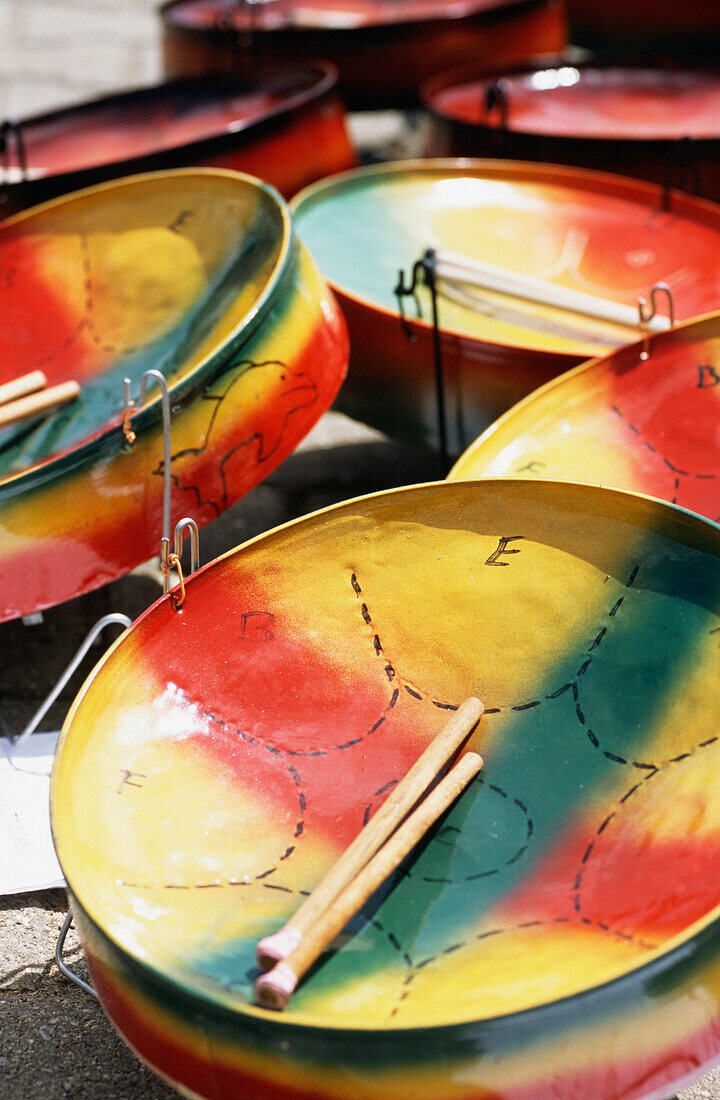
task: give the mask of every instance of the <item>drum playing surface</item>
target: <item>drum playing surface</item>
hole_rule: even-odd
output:
[[[274,1033],[291,1063],[299,1057],[320,1095],[407,1096],[386,1066],[389,1049],[402,1061],[405,1080],[425,1080],[426,1096],[549,1096],[547,1079],[572,1072],[580,1090],[562,1096],[605,1096],[610,1072],[622,1097],[650,1095],[632,1082],[643,1067],[663,1085],[679,1077],[668,1050],[707,1051],[718,979],[715,965],[696,955],[692,981],[708,983],[704,1009],[687,1014],[681,1005],[688,946],[718,937],[720,804],[716,787],[720,531],[687,513],[648,499],[582,486],[490,481],[423,486],[353,501],[271,533],[220,559],[190,580],[182,613],[160,600],[113,648],[83,689],[66,722],[53,781],[53,826],[59,857],[85,923],[140,969],[141,985],[154,982],[203,1007],[200,1050],[223,1013],[232,1012],[234,1053],[212,1043],[212,1059],[241,1075],[278,1077],[252,1049]],[[470,744],[485,756],[485,768],[404,870],[392,879],[306,979],[281,1017],[253,1007],[254,944],[286,920],[445,721],[448,712],[470,693],[482,697],[487,710]],[[110,1014],[152,1064],[159,1065],[158,1026],[167,1035],[171,993],[155,995],[154,1038],[145,1048],[132,991],[115,989]],[[343,1091],[341,1066],[362,1066],[369,1035],[383,1039],[365,1091]],[[515,1049],[526,1023],[544,1052],[534,1066]],[[472,1088],[462,1092],[459,1062],[467,1064],[472,1035]],[[97,965],[103,991],[118,982]],[[318,1054],[318,1028],[329,1048]]]
[[[681,213],[660,210],[655,190],[629,182],[624,194],[620,180],[566,169],[489,162],[429,161],[357,170],[314,185],[293,201],[298,232],[313,253],[326,277],[345,295],[383,313],[398,311],[394,292],[399,268],[409,269],[427,248],[443,249],[613,301],[633,305],[660,279],[670,285],[679,319],[714,309],[720,295],[720,270],[715,249],[720,223],[700,212],[694,218],[690,205]],[[440,315],[442,331],[506,346],[589,356],[628,340],[627,330],[574,315],[559,317],[551,307],[510,299],[489,291],[463,301],[440,284]],[[424,318],[429,319],[429,294],[419,288]]]
[[[720,79],[712,73],[652,69],[563,65],[501,75],[501,87],[507,107],[507,118],[502,125],[516,132],[605,139],[620,138],[640,140],[695,138],[715,138],[719,137],[718,106],[720,99]],[[496,125],[484,103],[484,94],[493,81],[487,78],[463,81],[437,89],[432,96],[433,107],[442,114],[462,121]]]
[[[499,477],[533,477],[592,482],[645,492],[691,509],[720,522],[720,464],[717,457],[720,428],[720,317],[716,314],[652,338],[644,360],[642,344],[633,345],[574,370],[547,384],[500,418],[456,463],[450,478]]]

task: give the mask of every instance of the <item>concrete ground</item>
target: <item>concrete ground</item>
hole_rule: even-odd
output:
[[[55,939],[68,906],[63,890],[51,890],[30,895],[0,897],[0,1095],[5,1100],[148,1100],[176,1095],[142,1066],[121,1042],[99,1007],[60,975],[54,962]],[[86,98],[102,91],[148,83],[160,77],[156,0],[0,0],[0,33],[3,43],[3,64],[0,70],[0,118],[25,115]],[[245,499],[201,533],[203,561],[284,520],[360,493],[441,476],[436,457],[395,443],[331,411],[293,457]],[[5,734],[20,731],[93,623],[111,610],[135,616],[159,594],[155,581],[147,575],[131,575],[105,588],[47,612],[42,623],[31,627],[15,622],[0,625],[0,724]],[[412,153],[397,116],[352,119],[354,132],[363,144],[379,140],[388,151],[394,143]],[[714,1072],[680,1094],[680,1100],[720,1100],[720,1074]],[[78,681],[74,681],[44,721],[43,729],[58,728]],[[83,973],[82,953],[71,931],[65,952],[69,963]]]

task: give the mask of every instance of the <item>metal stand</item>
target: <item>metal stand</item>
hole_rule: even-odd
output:
[[[59,933],[56,944],[55,959],[58,967],[63,976],[74,983],[85,993],[97,1001],[99,1000],[97,993],[91,985],[72,971],[64,961],[63,956],[64,944],[73,919],[72,912],[68,912]]]
[[[102,617],[92,628],[55,685],[28,723],[18,736],[13,739],[14,745],[19,745],[29,738],[42,720],[86,655],[90,647],[101,632],[108,626],[114,624],[122,625],[124,629],[131,625],[131,621],[125,614],[113,613]]]
[[[413,265],[411,281],[406,285],[404,270],[399,270],[397,283],[394,290],[398,302],[401,324],[406,336],[410,342],[416,342],[416,338],[409,324],[404,311],[404,297],[411,296],[415,303],[418,319],[422,318],[421,306],[417,294],[417,286],[422,280],[430,291],[432,311],[433,349],[437,419],[439,446],[443,467],[449,470],[451,464],[448,449],[448,439],[446,405],[446,382],[442,351],[442,340],[439,324],[435,251],[430,249]]]

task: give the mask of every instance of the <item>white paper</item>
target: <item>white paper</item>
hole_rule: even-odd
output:
[[[49,805],[50,775],[59,732],[34,734],[17,748],[8,739],[0,738],[0,895],[30,892],[64,885],[64,879],[54,851],[50,828]]]

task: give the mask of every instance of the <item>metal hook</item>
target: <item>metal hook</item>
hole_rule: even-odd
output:
[[[161,565],[164,581],[164,594],[168,593],[170,584],[169,579],[173,567],[178,571],[180,592],[173,599],[173,608],[178,611],[184,602],[185,594],[184,580],[181,562],[185,533],[190,532],[190,566],[188,577],[199,568],[199,531],[196,522],[191,518],[185,517],[177,523],[174,534],[174,552],[170,554],[169,540],[163,539],[161,545]]]
[[[509,104],[507,90],[507,81],[499,79],[486,86],[483,105],[483,112],[488,115],[498,111],[498,125],[494,128],[497,132],[494,136],[495,143],[501,143],[508,128],[509,112]]]
[[[404,310],[403,298],[408,296],[412,297],[415,304],[416,314],[416,319],[422,320],[422,307],[417,292],[417,287],[420,281],[420,273],[425,271],[425,258],[415,262],[411,270],[411,281],[406,284],[405,279],[405,273],[403,269],[398,269],[398,280],[393,290],[397,300],[401,323],[404,333],[409,342],[416,342],[417,338],[411,328]]]
[[[411,270],[412,276],[410,283],[406,284],[404,271],[400,269],[398,275],[398,281],[394,289],[398,304],[401,324],[407,338],[413,343],[417,339],[411,330],[403,308],[403,297],[412,296],[415,301],[418,319],[423,318],[417,292],[421,277],[431,294],[434,363],[439,446],[444,466],[449,467],[449,457],[447,437],[447,424],[445,394],[445,379],[438,311],[438,300],[436,280],[436,254],[434,249],[427,249],[421,258],[415,262]]]
[[[643,345],[640,355],[641,360],[647,360],[649,356],[649,348],[650,338],[648,327],[651,321],[657,316],[659,312],[656,298],[658,294],[663,293],[667,296],[669,322],[671,327],[675,326],[675,317],[674,302],[670,286],[664,282],[658,282],[650,289],[650,307],[644,297],[638,297],[639,326],[643,335]]]
[[[101,632],[109,625],[118,624],[127,629],[131,624],[131,620],[125,615],[120,613],[112,613],[103,617],[95,623],[72,659],[51,691],[23,730],[13,741],[14,745],[19,745],[29,738],[42,720],[86,655],[90,647]]]
[[[174,549],[175,553],[178,557],[182,556],[183,545],[186,532],[190,533],[191,563],[188,576],[199,568],[199,532],[197,524],[192,518],[186,517],[179,521],[175,528],[174,539]]]
[[[163,432],[163,515],[161,548],[165,539],[169,549],[170,537],[171,474],[170,405],[167,382],[163,374],[155,369],[148,369],[141,377],[139,384],[139,396],[137,402],[131,398],[132,379],[125,377],[123,381],[123,431],[129,444],[135,443],[135,434],[130,427],[130,418],[146,401],[148,380],[153,379],[158,383],[161,393]]]
[[[170,540],[164,538],[160,547],[160,567],[163,571],[164,583],[164,589],[166,596],[169,589],[169,578],[170,570],[182,559],[182,545],[185,541],[186,532],[190,531],[190,568],[187,576],[199,569],[200,563],[200,533],[195,520],[187,516],[183,519],[179,519],[175,527],[175,542],[174,553],[170,553]]]
[[[63,960],[63,953],[66,937],[72,923],[72,912],[69,911],[60,930],[56,944],[55,955],[56,964],[63,975],[82,989],[88,995],[97,1001],[99,999],[97,993],[91,985],[72,971]]]

